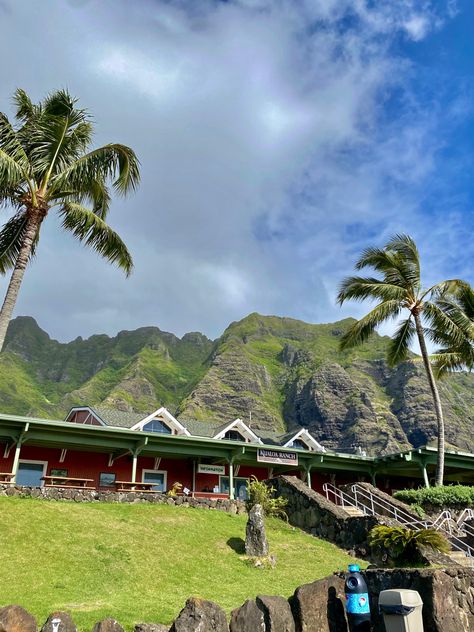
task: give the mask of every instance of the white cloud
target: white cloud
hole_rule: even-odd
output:
[[[18,84],[38,98],[55,87],[67,85],[93,113],[98,129],[97,142],[121,141],[130,144],[140,153],[143,183],[136,197],[114,203],[109,220],[123,235],[135,255],[136,271],[129,280],[59,234],[51,221],[42,238],[40,255],[28,274],[17,311],[38,316],[42,325],[60,337],[153,324],[180,333],[198,328],[215,337],[227,323],[255,310],[317,320],[339,317],[333,306],[334,286],[367,236],[379,240],[387,231],[407,226],[418,229],[415,194],[435,163],[437,112],[421,112],[411,100],[410,82],[413,71],[408,60],[391,53],[391,43],[401,36],[417,41],[426,37],[449,16],[435,3],[413,0],[394,0],[376,4],[362,0],[239,0],[224,2],[183,0],[179,2],[104,0],[100,3],[51,0],[46,14],[34,0],[8,1],[9,17],[0,24],[0,53],[5,59],[15,40],[16,59],[5,69],[0,94],[3,105]],[[389,122],[384,115],[385,101],[394,90],[402,96],[402,105]]]

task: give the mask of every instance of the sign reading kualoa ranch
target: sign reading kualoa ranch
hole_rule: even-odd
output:
[[[298,465],[298,455],[292,452],[263,448],[258,448],[257,455],[257,461],[260,462],[275,464],[291,465],[294,466]]]
[[[225,466],[221,465],[204,464],[200,463],[202,464],[198,464],[198,473],[209,474],[215,474],[224,475],[225,473]]]

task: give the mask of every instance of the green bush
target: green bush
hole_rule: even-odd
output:
[[[370,531],[368,540],[371,547],[379,547],[388,551],[393,559],[398,562],[409,563],[418,563],[420,560],[420,547],[424,546],[443,553],[448,553],[450,550],[450,544],[444,535],[434,529],[426,529],[416,530],[406,529],[402,527],[391,527],[380,525],[375,527]]]
[[[246,505],[248,512],[255,504],[260,504],[262,507],[264,515],[277,517],[287,519],[285,508],[288,501],[282,497],[274,498],[273,494],[276,488],[270,487],[263,482],[260,482],[253,474],[251,478],[247,483],[247,498]]]
[[[423,508],[429,505],[437,507],[465,507],[474,506],[474,487],[459,485],[453,485],[449,486],[442,486],[429,488],[411,489],[398,491],[393,494],[396,499],[411,505],[418,505]]]

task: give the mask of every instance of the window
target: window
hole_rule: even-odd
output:
[[[99,486],[102,487],[111,487],[115,485],[116,478],[116,474],[114,473],[105,472],[101,472],[99,478]]]
[[[68,475],[68,470],[66,469],[56,469],[52,468],[50,471],[50,476],[67,477]]]
[[[167,475],[166,471],[150,470],[142,470],[142,482],[151,483],[157,483],[151,488],[155,491],[164,492],[166,491]]]
[[[172,431],[169,426],[159,419],[154,419],[143,426],[142,430],[148,432],[154,432],[166,434],[172,434]]]
[[[226,432],[223,438],[229,440],[244,442],[246,441],[244,437],[238,431],[234,430],[228,430],[230,431]]]
[[[238,478],[234,477],[234,499],[245,500],[247,499],[247,486],[248,478]],[[229,477],[225,476],[220,476],[220,493],[229,493]]]
[[[299,439],[295,439],[292,443],[290,447],[292,447],[296,449],[303,449],[307,450],[309,449],[305,442]]]
[[[16,484],[20,486],[37,487],[43,486],[44,482],[42,478],[45,474],[47,466],[47,462],[39,461],[34,461],[20,460],[16,477]]]

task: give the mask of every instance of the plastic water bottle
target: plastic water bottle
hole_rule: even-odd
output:
[[[365,580],[360,572],[360,567],[356,564],[351,564],[348,568],[349,572],[346,578],[345,583],[346,609],[350,626],[351,632],[370,632],[371,626],[371,622],[369,598],[367,586]]]

